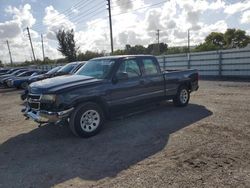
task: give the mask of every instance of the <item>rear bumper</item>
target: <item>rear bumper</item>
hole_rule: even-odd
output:
[[[33,110],[28,107],[27,107],[23,110],[23,114],[24,116],[33,120],[36,122],[41,123],[57,123],[66,118],[67,118],[74,109],[75,108],[71,108],[63,111],[56,112],[44,111],[45,110],[35,111]]]

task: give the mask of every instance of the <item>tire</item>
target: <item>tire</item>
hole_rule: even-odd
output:
[[[28,84],[27,82],[24,82],[22,83],[20,88],[25,89],[27,88]]]
[[[89,103],[85,103],[78,106],[71,115],[70,117],[69,126],[74,135],[81,137],[86,138],[96,135],[101,129],[104,123],[105,117],[104,119],[104,114],[102,110],[96,103],[88,102]]]
[[[186,106],[189,102],[190,97],[190,93],[188,87],[184,85],[183,85],[181,86],[180,86],[175,97],[173,98],[173,102],[175,106],[182,107]]]

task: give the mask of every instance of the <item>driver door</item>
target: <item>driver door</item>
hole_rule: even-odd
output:
[[[131,59],[126,59],[122,60],[116,73],[117,82],[112,84],[110,92],[110,106],[112,110],[125,107],[128,105],[132,105],[136,102],[141,100],[143,94],[144,88],[144,84],[143,84],[141,67],[138,60],[135,58]],[[128,77],[119,79],[119,74],[128,75],[126,76]]]

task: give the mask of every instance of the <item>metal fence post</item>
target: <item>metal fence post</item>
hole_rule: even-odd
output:
[[[190,54],[189,52],[187,58],[188,58],[187,67],[189,70],[191,66],[190,63]]]
[[[218,73],[220,78],[222,75],[222,53],[223,52],[219,51],[219,60],[218,58],[219,64],[219,68]]]
[[[164,54],[163,59],[163,69],[165,72],[166,66],[166,58]]]

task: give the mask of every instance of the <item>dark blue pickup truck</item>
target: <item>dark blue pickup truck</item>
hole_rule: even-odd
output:
[[[141,105],[146,103],[172,99],[176,106],[185,106],[188,104],[191,92],[198,90],[198,72],[195,70],[173,71],[161,71],[158,61],[154,56],[144,55],[138,55],[134,56],[115,56],[96,58],[89,61],[73,75],[61,76],[36,82],[31,84],[28,91],[27,105],[23,112],[26,117],[30,118],[39,123],[58,123],[67,121],[72,132],[76,135],[82,137],[89,137],[98,133],[101,129],[105,120],[115,115],[118,111],[126,109],[130,107]]]

